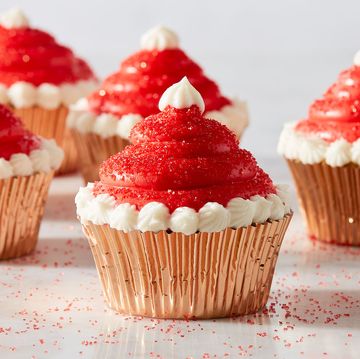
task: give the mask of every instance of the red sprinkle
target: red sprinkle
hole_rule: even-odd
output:
[[[237,139],[231,131],[217,121],[207,119],[202,116],[197,106],[180,110],[168,106],[163,112],[148,117],[134,127],[131,134],[132,145],[104,162],[100,170],[100,182],[95,182],[94,195],[106,193],[115,197],[119,203],[132,203],[139,209],[149,202],[155,201],[163,203],[172,211],[179,207],[188,207],[198,210],[207,202],[217,202],[226,206],[230,200],[236,197],[249,198],[254,195],[266,196],[271,193],[275,193],[274,185],[268,175],[258,167],[256,161],[248,151],[239,148]]]
[[[58,44],[50,34],[40,30],[27,27],[14,28],[8,29],[0,26],[0,77],[3,84],[10,86],[14,83],[20,81],[25,81],[37,86],[43,83],[50,83],[56,85],[94,78],[94,75],[85,61],[75,56],[73,52],[68,48]]]
[[[222,96],[216,83],[205,76],[201,68],[194,62],[180,49],[167,49],[162,51],[154,50],[142,50],[130,56],[122,62],[118,71],[105,79],[100,89],[94,93],[89,98],[90,107],[94,113],[111,113],[117,116],[133,113],[139,114],[145,117],[158,112],[158,103],[163,92],[170,86],[179,81],[186,75],[193,85],[203,96],[207,111],[218,110],[224,106],[230,104],[230,100]]]

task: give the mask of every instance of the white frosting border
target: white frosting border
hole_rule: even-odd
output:
[[[13,154],[10,158],[10,160],[5,160],[4,158],[0,158],[0,180],[18,176],[29,176],[35,173],[42,172],[48,173],[52,170],[57,170],[60,166],[64,157],[64,152],[56,143],[53,139],[47,139],[41,138],[41,148],[31,151],[29,155],[21,153]]]
[[[124,139],[129,139],[130,132],[134,125],[144,118],[138,114],[128,114],[119,118],[111,114],[103,113],[99,115],[94,114],[88,111],[88,101],[84,98],[71,107],[67,120],[67,126],[76,130],[81,133],[94,133],[104,138],[114,136],[118,136]],[[249,123],[249,116],[246,102],[234,99],[230,105],[226,105],[218,111],[210,111],[205,113],[205,116],[210,119],[214,119],[226,126],[239,138]]]
[[[89,221],[98,225],[108,224],[112,228],[126,232],[135,230],[156,232],[169,229],[189,235],[198,232],[218,232],[230,227],[234,228],[245,227],[255,223],[263,223],[269,220],[280,220],[290,212],[288,185],[277,185],[277,194],[272,194],[266,197],[254,196],[247,200],[240,198],[235,198],[230,201],[226,208],[217,202],[208,202],[197,212],[189,207],[179,207],[170,215],[169,210],[164,204],[157,202],[151,202],[147,204],[138,212],[134,206],[127,203],[117,205],[114,197],[107,194],[93,195],[93,183],[88,183],[87,187],[81,187],[75,198],[78,217],[83,225]]]
[[[0,84],[0,104],[10,104],[16,108],[26,108],[37,105],[49,110],[57,108],[62,105],[69,106],[77,102],[81,98],[87,96],[95,90],[98,86],[98,82],[94,79],[90,79],[88,80],[80,80],[74,83],[64,83],[58,86],[48,83],[44,83],[38,86],[34,86],[33,84],[27,82],[21,81],[16,82],[8,87],[4,84]]]
[[[288,159],[293,160],[297,160],[304,164],[317,164],[325,161],[325,163],[332,167],[340,167],[352,163],[360,165],[360,139],[359,139],[352,143],[349,142],[344,139],[339,139],[333,142],[329,143],[321,139],[315,134],[307,134],[295,131],[294,126],[295,128],[296,123],[289,123],[285,125],[280,137],[278,144],[278,153]]]

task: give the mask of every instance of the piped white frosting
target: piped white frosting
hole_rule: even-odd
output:
[[[180,232],[189,235],[196,232],[198,228],[199,224],[199,213],[193,209],[188,207],[179,207],[174,211],[170,217],[169,224],[169,228],[174,232]]]
[[[198,228],[200,232],[217,232],[229,227],[231,219],[231,215],[230,211],[226,209],[223,205],[215,202],[207,202],[199,211],[199,221]]]
[[[59,168],[64,157],[64,153],[62,149],[56,145],[56,142],[52,139],[41,139],[41,145],[39,149],[32,150],[29,155],[18,153],[12,155],[8,161],[3,158],[0,158],[0,180],[16,176],[29,176],[35,173],[42,172],[48,173],[52,170],[55,170]]]
[[[88,108],[88,102],[84,97],[71,107],[71,109],[67,119],[67,127],[75,129],[82,134],[91,133],[95,133],[104,138],[114,136],[118,136],[124,139],[129,139],[130,131],[143,117],[139,114],[127,114],[116,119],[116,127],[114,124],[114,115],[105,113],[98,115],[90,112]],[[216,120],[226,126],[238,136],[239,138],[248,124],[248,113],[246,103],[238,100],[234,100],[231,105],[227,105],[217,111],[206,112],[205,117]],[[0,92],[0,99],[1,97],[1,90]]]
[[[2,179],[6,179],[12,177],[14,174],[14,169],[12,164],[8,161],[3,158],[0,158],[0,180]]]
[[[125,232],[129,232],[136,227],[138,219],[139,214],[135,206],[126,203],[116,206],[111,212],[109,218],[109,223],[111,227],[119,230],[123,230]]]
[[[0,104],[6,104],[10,103],[16,108],[26,108],[37,105],[41,107],[49,110],[58,108],[61,105],[69,106],[77,102],[81,98],[88,95],[97,88],[98,84],[95,80],[82,80],[75,83],[65,83],[58,86],[48,83],[44,83],[38,86],[37,87],[30,83],[21,81],[16,82],[7,88],[4,84],[0,84]]]
[[[161,26],[156,26],[145,33],[141,38],[141,48],[148,50],[159,50],[161,51],[167,49],[177,48],[179,45],[179,40],[177,34],[168,28]]]
[[[167,229],[169,225],[170,214],[168,208],[164,204],[157,202],[151,202],[145,205],[139,212],[138,217],[136,228],[143,232],[150,231],[156,232]]]
[[[269,219],[271,215],[271,211],[272,203],[267,198],[257,195],[252,197],[249,199],[255,203],[255,212],[252,221],[256,223],[262,223]]]
[[[29,21],[27,17],[23,11],[21,9],[17,8],[12,8],[7,11],[0,14],[0,25],[6,28],[10,29],[15,28],[28,27],[29,25]]]
[[[194,105],[198,106],[202,114],[205,109],[205,104],[203,99],[200,93],[196,90],[185,76],[182,80],[178,82],[167,88],[161,97],[159,103],[159,108],[161,112],[168,106],[179,109],[189,108]]]
[[[352,143],[349,142],[344,139],[339,139],[333,142],[329,143],[321,139],[315,134],[308,134],[295,131],[295,123],[286,124],[280,136],[278,144],[278,153],[288,159],[293,160],[297,160],[304,164],[317,164],[324,161],[327,164],[332,167],[339,167],[350,163],[354,163],[360,166],[360,139],[359,139]]]
[[[253,221],[255,214],[256,209],[256,205],[255,201],[250,200],[241,198],[235,198],[230,200],[227,206],[227,208],[230,213],[230,226],[235,228],[245,226],[251,225]]]
[[[180,232],[188,235],[198,232],[218,232],[230,227],[234,228],[245,227],[255,223],[263,223],[269,220],[278,220],[290,213],[289,196],[286,186],[277,186],[277,194],[272,194],[266,197],[255,196],[248,200],[237,198],[230,200],[226,208],[217,202],[207,202],[198,212],[188,207],[179,207],[170,214],[168,209],[164,204],[157,202],[151,202],[147,204],[139,211],[132,204],[117,204],[112,196],[105,194],[94,196],[93,191],[93,184],[89,183],[86,187],[81,187],[75,198],[78,216],[83,224],[90,222],[100,225],[107,224],[112,228],[126,232],[130,232],[134,230],[158,232],[158,231],[170,229],[175,232]]]

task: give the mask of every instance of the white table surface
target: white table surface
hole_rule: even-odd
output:
[[[76,220],[73,197],[81,182],[79,176],[57,178],[53,183],[36,251],[30,256],[0,263],[0,358],[107,358],[228,358],[239,357],[274,358],[359,358],[360,344],[360,248],[340,247],[315,243],[306,238],[300,216],[297,212],[286,236],[280,255],[267,308],[263,313],[240,318],[202,321],[188,321],[161,320],[120,316],[108,309],[105,304],[89,247],[82,234],[80,226]],[[284,165],[277,161],[264,161],[277,179],[289,180]]]

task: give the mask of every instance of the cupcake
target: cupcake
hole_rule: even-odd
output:
[[[286,190],[282,187],[276,187],[266,173],[259,168],[255,160],[248,151],[239,148],[236,136],[225,126],[204,116],[205,104],[199,92],[185,78],[165,91],[158,104],[161,112],[141,120],[131,131],[132,144],[103,163],[100,170],[100,180],[80,189],[76,197],[77,213],[90,244],[106,299],[110,307],[121,313],[163,318],[201,318],[224,317],[253,313],[262,308],[267,302],[278,252],[292,215],[288,205]]]
[[[77,58],[70,49],[58,44],[52,36],[45,32],[30,27],[27,19],[23,13],[16,8],[0,15],[0,51],[3,55],[0,61],[0,103],[6,104],[19,116],[30,131],[45,138],[53,138],[65,150],[65,158],[58,173],[66,173],[74,171],[77,167],[76,149],[70,133],[66,128],[66,121],[69,105],[75,103],[78,99],[91,93],[96,87],[95,77],[88,65],[81,59]]]
[[[14,116],[7,107],[0,105],[0,221],[1,225],[0,236],[0,259],[7,259],[21,256],[29,253],[35,248],[38,236],[39,228],[50,183],[53,177],[55,170],[59,168],[64,156],[62,149],[56,145],[55,141],[41,138],[24,129],[20,119]]]
[[[337,80],[325,93],[322,98],[317,100],[311,104],[307,118],[295,123],[287,124],[283,130],[278,146],[278,152],[285,157],[293,176],[296,185],[298,197],[307,226],[308,233],[311,238],[331,243],[349,245],[360,245],[360,115],[360,51],[355,58],[354,65],[340,74]]]
[[[122,62],[118,71],[106,78],[100,88],[85,99],[81,100],[73,109],[69,116],[68,126],[72,128],[78,151],[82,156],[78,159],[85,182],[97,180],[100,164],[107,158],[123,149],[129,142],[129,135],[132,127],[138,122],[147,116],[157,113],[158,102],[162,94],[169,86],[181,80],[183,76],[187,76],[191,82],[200,92],[205,102],[207,111],[206,116],[215,119],[229,127],[239,139],[248,123],[248,118],[246,104],[238,100],[231,100],[223,96],[215,82],[206,77],[201,68],[180,49],[177,35],[169,29],[162,27],[157,27],[144,34],[141,41],[142,49],[129,57]]]

